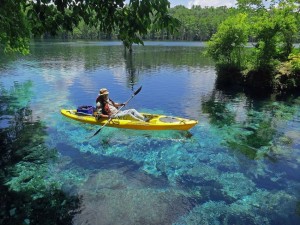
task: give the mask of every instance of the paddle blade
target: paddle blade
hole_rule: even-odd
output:
[[[97,135],[102,129],[102,127],[97,131],[95,132],[93,136]]]
[[[142,85],[140,88],[135,91],[133,95],[136,95],[141,91],[142,87]]]
[[[92,136],[86,137],[89,139],[90,139],[95,136],[101,131],[103,127],[102,127],[96,131]]]

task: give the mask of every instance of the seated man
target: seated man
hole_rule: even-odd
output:
[[[111,118],[109,117],[115,118],[119,118],[132,120],[145,121],[145,120],[144,116],[134,109],[130,109],[118,112],[118,107],[123,106],[124,106],[124,104],[116,103],[109,98],[108,96],[109,92],[106,88],[101,88],[98,96],[96,100],[97,111],[99,116],[103,118]]]

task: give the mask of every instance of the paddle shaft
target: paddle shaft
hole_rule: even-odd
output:
[[[112,115],[105,124],[100,127],[90,138],[91,138],[98,134],[102,129],[103,128],[109,123],[118,112],[120,112],[121,109],[128,104],[130,100],[132,100],[135,95],[136,95],[141,91],[142,87],[142,85],[140,88],[136,90],[128,100],[117,110],[117,112]]]

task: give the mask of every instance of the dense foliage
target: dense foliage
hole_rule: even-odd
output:
[[[170,24],[171,26],[165,25],[167,26],[158,27],[159,23],[153,24],[147,28],[147,32],[144,32],[142,35],[143,40],[170,40],[193,41],[208,41],[211,37],[217,30],[219,24],[229,16],[235,13],[237,9],[230,9],[226,7],[205,7],[195,6],[190,9],[180,5],[175,7],[168,10],[169,14],[174,18]],[[99,32],[99,28],[92,28],[88,27],[84,21],[81,21],[78,26],[73,33],[61,31],[60,36],[62,37],[86,39],[118,39],[118,30],[113,30],[110,34]],[[177,28],[175,33],[175,27]]]
[[[288,67],[288,74],[281,69],[291,64],[288,60],[298,58],[296,51],[293,46],[293,44],[299,31],[298,22],[298,6],[297,1],[288,1],[282,0],[267,7],[260,1],[244,0],[239,2],[239,10],[243,14],[236,14],[222,22],[217,31],[208,44],[208,52],[216,61],[220,79],[225,84],[241,84],[253,90],[272,91],[276,90],[284,91],[298,88],[300,86],[299,79],[300,74],[295,67]],[[248,40],[252,40],[253,48],[246,48]],[[291,57],[293,51],[296,57]],[[296,65],[294,60],[292,64]]]
[[[30,35],[37,36],[48,34],[55,35],[60,31],[66,31],[70,32],[81,23],[85,24],[93,29],[97,32],[104,32],[109,35],[113,30],[118,34],[118,38],[123,41],[125,47],[131,49],[132,43],[142,43],[141,36],[147,34],[149,26],[151,26],[156,29],[160,29],[164,28],[170,31],[173,31],[178,21],[168,14],[168,10],[170,3],[166,0],[157,0],[153,1],[143,0],[130,0],[128,4],[124,4],[125,0],[109,0],[103,1],[91,0],[87,1],[83,0],[40,0],[36,1],[26,0],[4,0],[0,2],[0,46],[7,52],[15,51],[25,54],[28,52],[28,43]]]
[[[208,41],[211,37],[217,30],[219,24],[231,15],[235,13],[237,9],[228,8],[224,6],[218,7],[208,7],[194,6],[190,9],[186,8],[183,6],[177,6],[169,10],[170,14],[177,18],[181,23],[177,33],[172,38],[177,40],[194,41]]]
[[[20,3],[20,1],[15,1],[12,0],[8,1],[0,1],[0,48],[2,47],[5,52],[20,52],[24,54],[28,53],[29,49],[28,48],[30,33],[24,14],[23,7]]]

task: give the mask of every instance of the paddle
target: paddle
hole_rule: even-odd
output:
[[[110,122],[113,118],[123,107],[127,105],[130,100],[141,91],[142,87],[141,85],[141,87],[137,89],[127,101],[119,108],[117,112],[110,117],[107,122],[98,129],[93,135],[89,137],[89,139],[95,136]]]

